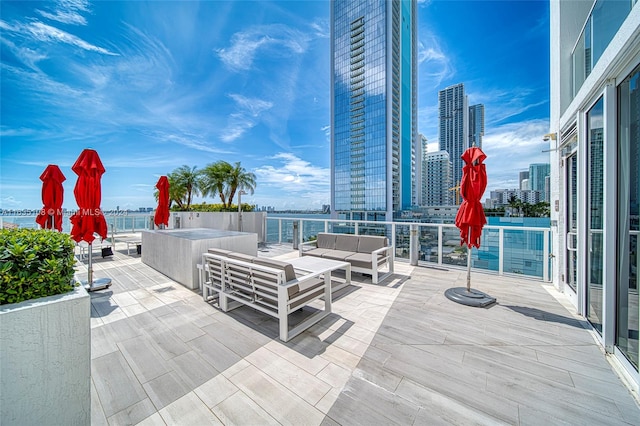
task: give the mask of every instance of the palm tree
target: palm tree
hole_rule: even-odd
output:
[[[517,210],[518,216],[520,216],[521,210],[523,206],[523,204],[521,200],[514,195],[511,195],[511,196],[508,201],[509,206],[512,210],[515,209]]]
[[[168,176],[170,187],[170,199],[174,200],[179,207],[184,210],[189,210],[193,196],[199,194],[200,183],[198,178],[200,173],[196,171],[196,166],[191,167],[184,165],[169,173]]]
[[[231,207],[234,196],[237,190],[248,190],[252,194],[254,193],[256,182],[256,177],[254,173],[248,172],[240,165],[240,162],[236,162],[232,168],[226,182],[229,192],[228,202],[227,206]]]
[[[233,168],[228,162],[220,160],[215,163],[208,164],[205,168],[200,171],[201,175],[201,181],[200,188],[203,196],[210,196],[214,197],[218,195],[224,207],[226,207],[226,197],[229,192],[226,183]]]

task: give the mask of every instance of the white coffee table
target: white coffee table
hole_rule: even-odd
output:
[[[287,261],[296,269],[312,273],[327,273],[331,274],[332,271],[343,269],[345,270],[345,283],[335,287],[333,290],[338,290],[351,284],[351,264],[348,262],[322,258],[311,256],[303,256]]]

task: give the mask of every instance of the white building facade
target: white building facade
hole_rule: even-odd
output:
[[[610,1],[564,1],[552,0],[550,4],[551,76],[551,106],[550,129],[551,168],[549,197],[551,206],[552,251],[551,264],[554,285],[568,296],[578,312],[592,325],[594,334],[637,392],[640,384],[638,331],[640,319],[640,299],[638,294],[639,246],[640,152],[640,8],[638,0]]]
[[[442,206],[452,204],[451,200],[452,196],[452,178],[453,166],[449,155],[447,151],[438,151],[433,153],[427,153],[425,156],[424,168],[425,182],[425,188],[424,201],[423,205],[428,206]]]

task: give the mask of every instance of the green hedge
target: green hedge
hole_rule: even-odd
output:
[[[0,234],[0,305],[19,302],[68,292],[73,289],[74,266],[74,243],[69,235],[49,230],[19,229],[1,229]]]

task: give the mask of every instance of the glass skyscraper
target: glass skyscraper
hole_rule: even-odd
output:
[[[373,220],[392,220],[394,213],[411,208],[415,158],[414,141],[417,137],[417,67],[416,0],[375,0],[367,1],[335,0],[331,2],[332,90],[331,113],[332,118],[331,149],[332,165],[331,200],[333,217]]]
[[[475,146],[482,149],[482,138],[484,134],[484,104],[477,104],[469,107],[469,146]]]
[[[467,96],[465,94],[464,85],[460,83],[439,91],[439,146],[440,150],[447,151],[453,164],[453,168],[452,181],[455,186],[459,185],[461,180],[463,163],[461,156],[469,146],[468,116],[469,112]]]

